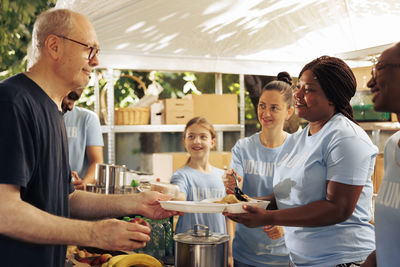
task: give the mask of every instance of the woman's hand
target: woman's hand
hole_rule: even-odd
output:
[[[239,183],[243,180],[243,178],[237,174],[235,170],[231,169],[224,172],[224,175],[222,176],[222,180],[226,189],[228,195],[234,193],[234,188],[236,187],[236,183],[234,178],[233,177],[232,173],[235,173]]]
[[[271,217],[268,213],[272,212],[261,208],[248,205],[244,204],[242,208],[248,212],[246,213],[239,213],[241,214],[234,213],[230,213],[224,212],[223,215],[228,217],[230,219],[238,223],[244,224],[246,226],[250,228],[254,228],[270,224],[272,224]]]
[[[267,235],[269,238],[273,240],[278,239],[282,237],[284,233],[283,231],[283,227],[281,226],[267,225],[262,228],[262,229]]]

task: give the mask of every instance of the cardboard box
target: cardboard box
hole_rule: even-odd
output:
[[[164,112],[164,105],[162,101],[157,101],[150,106],[150,123],[153,125],[157,125],[164,124],[164,120],[163,116]]]
[[[210,94],[204,94],[200,95],[192,95],[193,101],[194,113],[194,117],[201,116],[206,118],[213,124],[238,124],[238,98],[236,94],[224,94],[220,95]]]
[[[379,190],[380,185],[383,177],[384,171],[384,157],[383,153],[379,153],[376,158],[376,160],[374,172],[372,176],[373,186],[373,190],[374,194],[377,194]]]
[[[153,169],[153,175],[158,178],[160,178],[160,182],[169,182],[172,175],[177,169],[181,168],[185,165],[188,160],[190,155],[185,152],[175,152],[171,153],[154,153],[152,161]],[[211,165],[221,169],[228,168],[231,160],[231,152],[221,152],[212,151],[210,154],[210,161]]]
[[[163,116],[165,125],[166,124],[186,124],[190,119],[194,117],[193,112],[193,100],[191,99],[180,99],[173,98],[169,99],[164,99],[163,102],[164,108],[164,112]]]

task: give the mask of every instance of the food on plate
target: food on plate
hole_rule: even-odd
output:
[[[155,258],[149,255],[145,254],[137,253],[139,254],[132,254],[125,257],[119,261],[115,264],[115,267],[125,267],[133,266],[154,267],[162,267],[162,264]]]
[[[80,249],[75,245],[69,245],[67,248],[67,258],[71,257],[78,261],[78,262],[85,263],[91,266],[99,266],[108,261],[112,256],[111,254],[107,253],[100,254],[98,253],[91,253],[89,252],[85,249]]]
[[[214,203],[220,203],[231,204],[244,202],[246,201],[242,201],[238,200],[234,194],[229,194],[227,195],[220,200],[218,201],[214,201]],[[242,195],[245,199],[249,200],[249,198],[246,194]]]

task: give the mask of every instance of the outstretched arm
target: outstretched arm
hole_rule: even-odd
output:
[[[147,226],[125,222],[121,220],[112,219],[90,222],[92,221],[75,220],[53,215],[39,209],[24,201],[20,197],[20,187],[15,185],[5,184],[0,184],[0,233],[10,237],[32,243],[47,244],[72,244],[95,247],[114,250],[125,249],[134,249],[144,247],[149,240],[150,228]]]
[[[329,225],[341,222],[346,220],[350,217],[354,210],[363,187],[363,186],[348,185],[331,181],[327,181],[327,192],[326,199],[313,202],[303,206],[299,207],[280,210],[265,210],[258,208],[247,206],[244,209],[250,213],[238,214],[224,214],[236,222],[244,224],[249,227],[257,227],[270,224],[275,225],[289,226],[312,227]]]
[[[76,190],[70,194],[70,207],[71,217],[82,219],[96,219],[110,217],[117,217],[129,215],[139,214],[151,219],[160,219],[170,217],[178,214],[177,212],[164,210],[158,201],[166,200],[170,200],[172,196],[163,194],[153,191],[149,191],[136,194],[116,195],[104,195],[78,190]]]

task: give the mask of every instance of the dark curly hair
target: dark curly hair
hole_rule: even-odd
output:
[[[336,113],[340,112],[341,113],[354,122],[353,114],[353,110],[350,104],[350,100],[355,94],[357,85],[355,76],[349,66],[342,60],[336,57],[322,56],[312,61],[304,66],[299,75],[299,78],[306,70],[310,70],[314,75],[318,81],[322,89],[329,100],[334,103]]]

